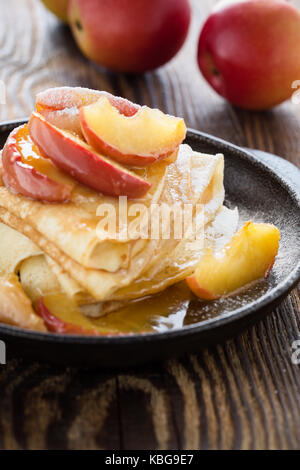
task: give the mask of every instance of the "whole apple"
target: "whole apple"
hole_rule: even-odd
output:
[[[89,58],[98,64],[116,71],[131,73],[139,73],[159,67],[169,61],[179,50],[183,44],[188,32],[191,14],[189,0],[70,0],[68,14],[70,23],[75,39],[83,53]]]
[[[69,0],[42,0],[42,1],[46,7],[62,21],[67,23],[67,12],[68,8]]]
[[[218,93],[236,106],[252,110],[264,110],[276,105],[289,98],[293,92],[292,85],[294,80],[300,79],[300,13],[293,5],[281,0],[246,0],[238,2],[222,2],[214,10],[205,23],[200,35],[198,47],[198,63],[201,71],[205,78]]]

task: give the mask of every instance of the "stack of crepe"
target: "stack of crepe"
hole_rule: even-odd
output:
[[[237,212],[224,208],[223,165],[223,155],[208,155],[195,152],[187,145],[181,145],[176,160],[172,163],[161,161],[141,170],[144,178],[152,183],[151,191],[137,201],[148,207],[152,204],[182,204],[203,205],[202,224],[199,228],[204,234],[204,239],[175,238],[165,239],[109,239],[110,231],[99,230],[100,217],[97,211],[100,204],[112,204],[118,213],[118,199],[102,195],[78,183],[72,193],[71,201],[66,204],[48,204],[32,200],[8,190],[0,180],[0,265],[2,273],[14,273],[18,275],[24,291],[34,305],[40,297],[61,292],[75,301],[86,315],[97,316],[104,314],[131,300],[164,290],[167,286],[183,279],[193,271],[205,247],[225,244],[235,231],[237,223]],[[136,201],[128,200],[127,211]]]
[[[109,207],[114,209],[117,221],[121,204],[117,197],[106,196],[72,179],[72,192],[68,203],[47,203],[25,197],[4,185],[3,172],[0,159],[0,305],[10,287],[13,294],[15,282],[21,288],[20,301],[14,312],[27,309],[29,321],[21,321],[18,313],[12,318],[6,315],[4,309],[0,310],[0,321],[35,329],[43,329],[42,323],[37,327],[31,313],[41,298],[58,295],[71,300],[82,315],[97,317],[106,314],[137,299],[162,291],[171,285],[184,279],[192,273],[207,247],[218,249],[227,243],[237,229],[238,213],[224,208],[224,188],[223,184],[224,162],[223,155],[209,155],[196,152],[187,145],[181,144],[172,156],[142,168],[131,169],[151,185],[146,195],[137,200],[127,199],[126,218],[127,223],[141,225],[146,224],[147,219],[134,209],[137,202],[151,214],[153,207],[168,207],[171,213],[175,205],[182,208],[186,205],[192,207],[190,227],[186,227],[183,236],[175,236],[175,218],[158,220],[158,236],[153,237],[149,229],[145,236],[124,236],[124,226],[118,223],[113,237],[109,226],[103,224],[103,212],[98,208]],[[79,107],[97,101],[104,92],[75,88],[58,88],[46,91],[38,95],[36,107],[49,122],[76,135],[80,134]],[[164,224],[171,221],[170,236],[164,237]],[[122,107],[139,107],[121,98]],[[118,102],[118,98],[109,95],[112,103]]]

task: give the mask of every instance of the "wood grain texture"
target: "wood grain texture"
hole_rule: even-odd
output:
[[[275,449],[296,449],[300,447],[300,369],[291,362],[291,345],[300,335],[300,293],[296,288],[276,311],[266,319],[224,345],[205,350],[197,355],[124,372],[83,371],[53,367],[13,360],[0,370],[0,448],[7,449]],[[30,113],[37,92],[49,86],[74,85],[108,90],[140,103],[158,107],[170,113],[183,116],[189,126],[221,137],[240,145],[258,148],[281,155],[300,166],[300,107],[288,102],[266,113],[249,113],[232,107],[216,96],[200,76],[195,59],[197,39],[200,28],[210,8],[216,2],[207,0],[193,0],[193,21],[188,40],[179,55],[165,67],[139,77],[118,75],[104,70],[88,62],[78,51],[67,28],[63,26],[36,0],[0,0],[0,79],[5,82],[7,93],[7,105],[0,105],[0,120],[23,117]]]

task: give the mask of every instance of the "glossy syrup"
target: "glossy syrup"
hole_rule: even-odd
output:
[[[244,305],[254,302],[271,288],[272,283],[268,280],[262,280],[244,292],[218,300],[208,302],[197,299],[191,292],[184,281],[174,285],[162,292],[142,299],[130,302],[127,306],[99,318],[89,318],[83,315],[75,303],[62,294],[52,295],[45,298],[45,303],[50,311],[64,321],[82,326],[88,329],[97,329],[100,334],[131,334],[157,332],[164,332],[179,329],[186,325],[199,323],[225,315],[233,315],[235,310]]]

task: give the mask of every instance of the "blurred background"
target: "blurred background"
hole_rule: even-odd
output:
[[[62,23],[38,0],[0,0],[0,79],[6,84],[6,105],[0,105],[0,120],[15,119],[29,115],[32,109],[36,93],[48,87],[68,85],[102,89],[127,98],[138,103],[160,108],[166,112],[184,117],[188,126],[209,133],[219,136],[239,145],[263,149],[283,156],[294,163],[300,158],[300,147],[298,137],[300,129],[300,105],[293,104],[289,101],[267,112],[250,112],[233,107],[217,95],[201,75],[197,62],[197,48],[200,29],[216,1],[212,0],[191,0],[192,18],[187,39],[179,53],[166,65],[154,71],[139,75],[127,75],[106,70],[85,58],[78,48],[68,27]],[[285,140],[280,138],[284,128]],[[292,2],[298,6],[299,2]]]

